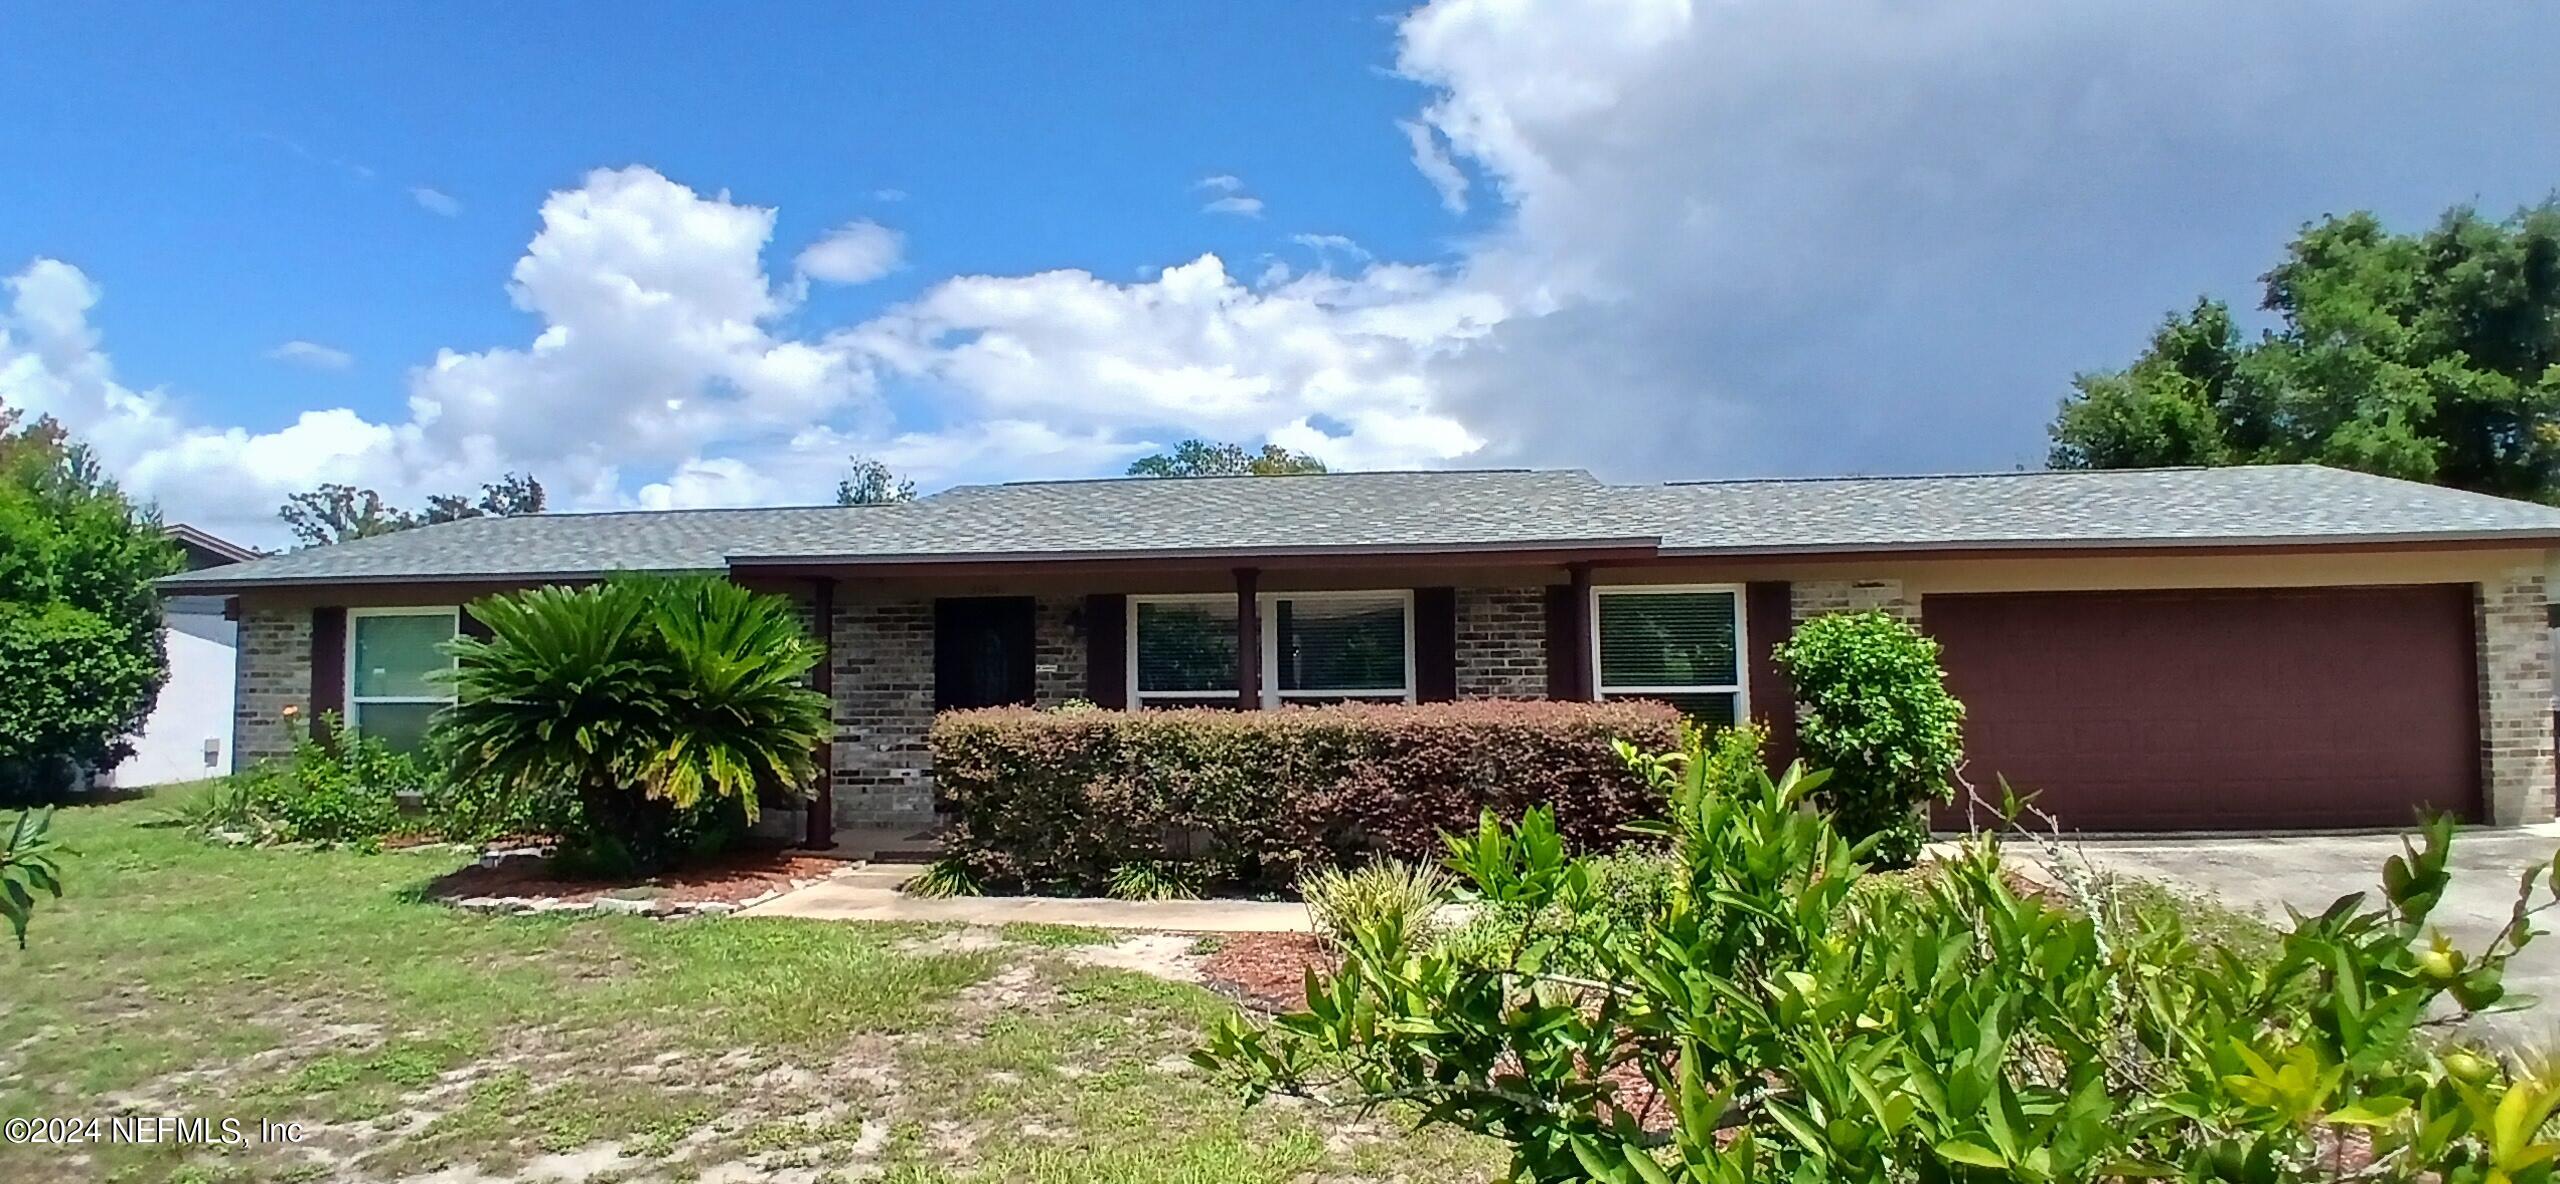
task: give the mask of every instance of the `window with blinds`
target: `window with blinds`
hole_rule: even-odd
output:
[[[1284,700],[1399,699],[1410,698],[1411,682],[1408,641],[1409,599],[1401,594],[1276,597],[1265,608],[1267,627],[1272,632],[1276,696]]]
[[[1743,646],[1739,591],[1732,588],[1660,587],[1597,590],[1594,620],[1597,695],[1601,698],[1648,698],[1668,702],[1703,723],[1728,724],[1739,721],[1745,712],[1742,660]]]
[[[1203,700],[1234,699],[1236,688],[1238,622],[1234,597],[1132,600],[1132,666],[1138,706],[1199,706]]]

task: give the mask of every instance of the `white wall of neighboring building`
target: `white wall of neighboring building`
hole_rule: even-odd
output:
[[[219,616],[171,612],[165,634],[170,675],[136,744],[134,755],[100,781],[108,786],[135,787],[197,780],[227,772],[232,756],[236,626]]]

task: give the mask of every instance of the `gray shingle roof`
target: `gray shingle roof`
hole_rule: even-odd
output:
[[[619,512],[466,519],[178,575],[162,582],[166,586],[353,583],[459,579],[591,576],[617,571],[723,571],[728,554],[741,547],[773,546],[775,538],[812,532],[817,521],[873,513],[872,508],[792,507],[782,508]]]
[[[2560,508],[2312,465],[2275,466],[1717,482],[1626,488],[1620,494],[1660,527],[1664,552],[1774,552],[1882,548],[2042,545],[2226,544],[2552,535],[2560,530]]]
[[[1582,471],[1464,471],[1245,478],[1096,480],[959,487],[909,505],[571,514],[469,520],[180,575],[167,585],[242,586],[581,576],[620,570],[717,570],[730,565],[1063,557],[1095,558],[1658,546],[1665,554],[1774,553],[1858,550],[2470,540],[2560,543],[2560,509],[2314,466],[1739,481],[1637,486],[1606,486]]]
[[[835,519],[781,540],[775,550],[736,549],[732,559],[887,558],[1156,555],[1483,548],[1552,545],[1652,544],[1657,528],[1635,508],[1622,505],[1593,476],[1581,471],[1482,470],[1178,479],[1114,479],[963,486],[885,514]]]

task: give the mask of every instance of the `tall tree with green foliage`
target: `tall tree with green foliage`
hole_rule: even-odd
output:
[[[914,481],[899,479],[887,464],[875,458],[857,454],[849,458],[848,475],[838,483],[835,502],[841,506],[897,504],[916,500],[917,490]]]
[[[484,484],[479,498],[464,494],[430,495],[425,510],[413,512],[389,504],[376,490],[326,482],[312,490],[291,495],[277,512],[303,546],[320,546],[388,534],[416,527],[479,517],[501,517],[544,512],[548,495],[538,479],[529,474],[507,473],[500,481]]]
[[[1270,476],[1323,473],[1329,471],[1324,462],[1308,454],[1292,452],[1275,444],[1266,444],[1256,453],[1236,443],[1212,442],[1197,438],[1184,441],[1168,452],[1142,458],[1128,466],[1126,475],[1149,477]]]
[[[181,552],[163,536],[156,512],[127,498],[89,453],[48,416],[28,423],[18,411],[0,407],[0,800],[45,798],[70,785],[82,768],[108,769],[126,757],[167,676],[161,613],[154,581],[179,569]]]
[[[2162,323],[2142,356],[2126,369],[2081,375],[2050,428],[2054,468],[2314,462],[2510,497],[2560,502],[2560,197],[2496,221],[2460,206],[2423,234],[2394,234],[2369,212],[2331,218],[2306,226],[2279,265],[2263,276],[2261,308],[2278,316],[2279,325],[2249,340],[2221,301],[2205,299]]]

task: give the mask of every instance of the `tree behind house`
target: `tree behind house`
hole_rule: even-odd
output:
[[[2144,353],[2126,369],[2081,375],[2050,427],[2052,467],[2088,468],[2314,462],[2509,497],[2560,502],[2560,198],[2496,221],[2459,206],[2426,233],[2395,234],[2368,212],[2328,218],[2306,227],[2263,281],[2262,309],[2277,314],[2279,326],[2249,340],[2221,300],[2204,299],[2160,325]]]
[[[1266,444],[1257,452],[1250,452],[1240,444],[1195,439],[1184,440],[1169,452],[1148,456],[1130,464],[1125,475],[1151,477],[1270,476],[1323,473],[1329,471],[1324,462],[1308,454],[1292,452],[1277,445]]]
[[[501,517],[544,512],[547,506],[547,492],[534,475],[508,473],[498,481],[483,485],[479,498],[458,494],[430,495],[424,511],[412,512],[390,505],[376,490],[326,482],[313,490],[291,495],[278,512],[302,546],[320,546],[393,533],[419,526],[479,517]]]
[[[835,503],[842,506],[896,504],[915,500],[917,493],[914,481],[899,479],[885,462],[858,454],[849,458],[848,475],[838,483]]]

